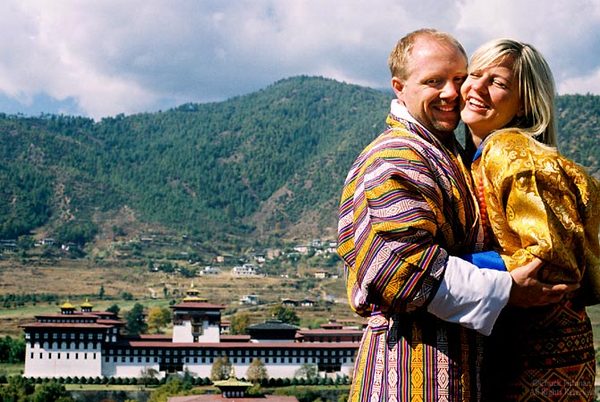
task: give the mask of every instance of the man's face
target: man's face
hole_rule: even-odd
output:
[[[392,78],[392,85],[397,97],[407,108],[410,114],[425,127],[440,139],[443,140],[449,137],[458,124],[460,117],[460,88],[467,75],[467,61],[464,55],[457,49],[452,46],[441,43],[431,38],[424,37],[417,39],[413,46],[409,60],[409,74],[407,79],[403,81],[397,78]]]

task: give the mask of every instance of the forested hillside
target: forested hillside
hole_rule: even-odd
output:
[[[31,233],[83,244],[108,230],[126,232],[132,222],[153,225],[208,241],[214,240],[250,242],[287,238],[334,237],[338,198],[345,174],[357,153],[382,130],[390,99],[389,93],[315,77],[296,77],[280,81],[261,91],[218,103],[185,105],[163,112],[109,118],[96,122],[86,118],[47,115],[34,118],[0,115],[0,239],[13,239]],[[558,105],[561,148],[564,153],[599,174],[600,96],[560,96]]]

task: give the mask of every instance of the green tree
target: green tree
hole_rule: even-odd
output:
[[[212,381],[216,381],[225,380],[229,378],[231,371],[232,365],[227,356],[223,356],[216,359],[213,364],[211,370],[211,375],[210,377]]]
[[[98,295],[99,299],[104,299],[105,294],[105,290],[103,285],[101,285],[99,290]]]
[[[152,307],[148,310],[148,316],[147,321],[149,329],[153,329],[156,333],[160,333],[162,328],[166,326],[171,320],[171,312],[169,308],[165,307],[156,306]]]
[[[139,384],[146,386],[150,385],[154,383],[159,373],[157,370],[151,367],[144,367],[140,372],[140,380]]]
[[[0,386],[0,400],[4,402],[27,402],[28,397],[34,390],[34,386],[23,377],[19,376],[10,376],[8,382],[8,384],[4,386]]]
[[[152,392],[149,402],[166,402],[170,396],[181,395],[185,393],[185,392],[182,380],[176,377],[171,377],[166,383],[162,385]]]
[[[50,381],[50,382],[39,385],[36,387],[35,391],[31,397],[31,402],[63,402],[74,401],[70,397],[64,386],[54,381]]]
[[[67,243],[74,243],[79,245],[83,245],[92,240],[96,234],[98,230],[97,226],[93,222],[85,220],[74,220],[66,223],[57,230],[57,239],[64,244]]]
[[[26,346],[24,338],[13,339],[10,335],[5,337],[0,339],[0,362],[5,363],[17,363],[25,361],[25,354]]]
[[[106,309],[107,312],[111,312],[117,315],[120,311],[120,307],[116,304],[113,304]]]
[[[300,319],[292,308],[290,308],[280,305],[275,305],[270,311],[272,317],[286,323],[293,325],[300,325]]]
[[[248,368],[246,376],[249,381],[253,383],[260,383],[264,380],[268,380],[268,373],[265,365],[259,358],[254,358]]]
[[[230,327],[230,333],[234,335],[247,334],[247,328],[250,323],[250,315],[245,312],[235,313],[231,318]]]
[[[125,317],[126,323],[125,328],[128,335],[137,335],[142,333],[146,333],[147,329],[147,325],[144,319],[144,306],[139,303],[136,303],[131,310],[125,313]]]
[[[313,364],[305,363],[296,371],[294,376],[297,377],[303,378],[310,379],[316,378],[318,375],[318,370],[317,366]]]

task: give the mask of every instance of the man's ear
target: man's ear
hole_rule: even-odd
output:
[[[391,81],[391,85],[394,92],[397,98],[399,98],[402,92],[404,87],[404,83],[403,82],[400,78],[396,77],[392,77]]]

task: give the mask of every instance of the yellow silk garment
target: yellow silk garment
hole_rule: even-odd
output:
[[[477,185],[482,187],[488,218],[488,228],[492,245],[498,249],[508,269],[511,270],[528,262],[537,257],[550,264],[542,268],[540,279],[552,283],[577,283],[581,281],[586,269],[596,272],[600,269],[600,247],[598,238],[600,222],[600,182],[586,173],[583,168],[559,154],[556,149],[548,147],[518,131],[505,131],[489,136],[484,143],[481,156],[473,162],[472,171]]]

